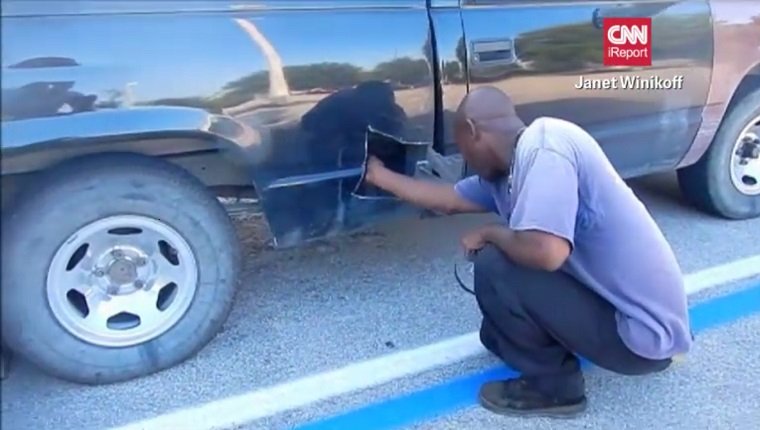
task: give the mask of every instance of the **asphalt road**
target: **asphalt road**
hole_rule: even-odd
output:
[[[664,428],[676,430],[708,430],[719,428],[742,430],[756,429],[760,418],[760,362],[755,358],[760,344],[760,314],[698,334],[698,343],[685,362],[681,362],[659,375],[640,377],[619,376],[595,367],[586,373],[589,407],[585,415],[573,420],[523,419],[495,415],[473,404],[431,420],[423,420],[410,424],[407,428],[416,430],[461,429],[601,429],[625,429]],[[401,393],[413,393],[458,377],[487,369],[499,364],[497,360],[488,356],[453,365],[410,378],[321,403],[311,407],[263,420],[241,428],[247,430],[280,429],[292,428],[294,424],[314,422],[349,410],[396,397]],[[717,294],[725,294],[747,283],[725,287]],[[322,429],[350,428],[324,425]]]
[[[583,429],[637,429],[706,430],[722,428],[740,430],[757,429],[760,418],[760,363],[757,359],[760,342],[760,316],[754,316],[701,336],[698,343],[687,361],[661,374],[648,377],[623,377],[599,370],[588,373],[587,380],[589,395],[589,408],[583,417],[569,421],[541,419],[534,420],[516,419],[495,415],[476,406],[456,414],[413,426],[415,430],[505,429],[558,430]]]
[[[485,216],[463,216],[452,218],[409,220],[384,225],[374,231],[289,251],[273,251],[261,247],[261,234],[251,221],[240,221],[240,231],[249,255],[243,284],[236,306],[222,333],[198,356],[177,367],[149,377],[113,386],[84,387],[51,379],[23,362],[14,362],[11,375],[2,385],[2,425],[4,429],[98,429],[122,424],[263,387],[403,349],[414,348],[477,329],[479,318],[473,298],[457,288],[452,274],[453,262],[461,258],[458,241],[460,234],[486,220]],[[760,350],[760,319],[754,318],[709,332],[696,354],[699,363],[688,366],[688,371],[627,385],[616,378],[589,375],[597,417],[566,428],[606,428],[614,424],[632,428],[656,423],[685,422],[702,429],[711,424],[743,430],[743,420],[760,409],[755,393],[760,392],[758,360],[745,359]],[[760,220],[731,222],[706,216],[687,207],[680,199],[671,176],[659,176],[631,182],[675,248],[684,271],[688,273],[760,253],[758,235]],[[404,392],[493,364],[489,358],[478,358],[410,378],[391,385],[319,403],[314,406],[254,423],[245,428],[284,428],[400,392]],[[420,428],[495,428],[506,423],[477,410],[467,410]],[[685,384],[698,384],[696,388],[673,393],[672,389]],[[637,421],[623,417],[636,404]],[[714,418],[694,417],[698,413],[715,413]],[[654,398],[659,393],[666,401]]]

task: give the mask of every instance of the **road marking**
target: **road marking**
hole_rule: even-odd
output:
[[[470,333],[420,347],[350,364],[344,367],[253,391],[170,412],[166,414],[131,423],[112,430],[157,430],[174,429],[217,430],[228,429],[334,397],[369,388],[487,353],[480,343],[478,331]],[[687,275],[685,279],[687,293],[691,295],[715,287],[760,275],[760,255],[758,255],[703,270]]]
[[[685,276],[685,288],[687,293],[691,295],[704,290],[737,281],[750,278],[760,274],[760,255],[757,255],[701,270]]]
[[[294,430],[334,430],[339,429],[392,430],[407,428],[415,424],[429,421],[478,405],[478,393],[482,384],[489,381],[514,377],[518,375],[516,371],[504,365],[498,365],[487,369],[470,373],[429,386],[422,389],[373,402],[357,408],[348,410],[295,427]],[[751,286],[704,301],[690,308],[689,312],[692,328],[698,339],[702,332],[753,315],[760,313],[760,283],[753,282]],[[581,367],[590,372],[599,369],[586,360],[581,359]]]

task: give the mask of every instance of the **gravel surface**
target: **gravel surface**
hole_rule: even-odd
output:
[[[244,280],[233,311],[221,334],[194,358],[168,371],[126,383],[97,387],[85,387],[50,379],[22,361],[14,361],[10,377],[2,385],[2,424],[4,429],[56,430],[101,428],[125,423],[267,386],[398,350],[421,346],[478,329],[478,311],[473,299],[457,287],[453,277],[453,262],[461,259],[458,241],[460,234],[488,219],[478,215],[388,223],[363,233],[278,252],[266,246],[267,231],[256,217],[239,218],[238,228],[247,253]],[[634,189],[640,194],[673,245],[686,273],[760,253],[757,243],[760,220],[733,222],[710,217],[685,206],[678,195],[671,175],[633,180]],[[293,419],[277,418],[270,428],[333,412],[375,397],[371,395],[326,402],[293,415]],[[482,366],[475,360],[404,381],[399,389],[408,390]],[[732,377],[744,382],[760,379],[756,366],[745,371],[739,364],[727,367],[719,380],[727,385]],[[735,325],[726,339],[757,339],[757,321]],[[715,353],[730,354],[731,347],[702,350],[708,357]],[[597,390],[597,396],[609,395],[613,401],[618,390]],[[462,428],[470,428],[470,413],[460,416]],[[744,341],[737,350],[749,354]],[[711,381],[708,373],[696,379]],[[726,419],[738,416],[727,410]],[[723,337],[715,333],[715,343]]]

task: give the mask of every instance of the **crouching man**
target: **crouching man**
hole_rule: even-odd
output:
[[[692,344],[683,276],[673,251],[645,207],[620,177],[594,138],[577,125],[557,118],[541,117],[526,126],[517,114],[511,99],[497,88],[483,87],[472,91],[459,106],[455,122],[455,137],[462,156],[477,175],[463,179],[453,186],[416,180],[385,168],[376,157],[368,160],[367,181],[417,206],[448,213],[496,212],[502,222],[478,228],[461,238],[466,252],[475,254],[474,289],[483,318],[479,337],[486,348],[520,373],[519,378],[485,383],[479,393],[482,406],[494,412],[515,415],[565,416],[578,414],[586,408],[585,385],[578,358],[582,357],[603,368],[625,375],[649,374],[666,369],[674,356],[688,352]]]

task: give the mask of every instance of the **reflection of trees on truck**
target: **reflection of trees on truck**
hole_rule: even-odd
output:
[[[515,39],[515,50],[523,67],[516,67],[512,70],[501,75],[496,79],[501,79],[507,74],[521,74],[574,72],[580,68],[596,68],[601,71],[608,71],[602,65],[603,53],[600,31],[587,23],[581,23],[556,27],[523,33]],[[652,58],[670,58],[682,51],[685,46],[695,50],[704,50],[711,46],[711,39],[706,35],[702,37],[694,37],[704,33],[697,30],[710,24],[707,19],[700,16],[674,16],[656,20],[652,46]]]
[[[362,82],[371,81],[387,82],[392,88],[407,87],[415,87],[426,84],[425,77],[429,75],[429,66],[425,60],[404,57],[377,65],[374,69],[368,71],[349,63],[319,63],[307,65],[285,66],[283,69],[291,94],[327,93],[355,86]],[[268,71],[260,71],[227,84],[219,95],[209,98],[162,99],[153,101],[150,105],[178,105],[211,109],[216,112],[248,102],[258,95],[268,94],[270,86]]]
[[[2,94],[3,114],[3,120],[15,120],[94,110],[97,95],[86,95],[71,89],[76,85],[74,81],[42,81],[27,84],[17,88],[7,89],[3,88]],[[54,67],[71,67],[80,65],[73,59],[64,57],[35,57],[9,66],[8,69],[30,69]]]

